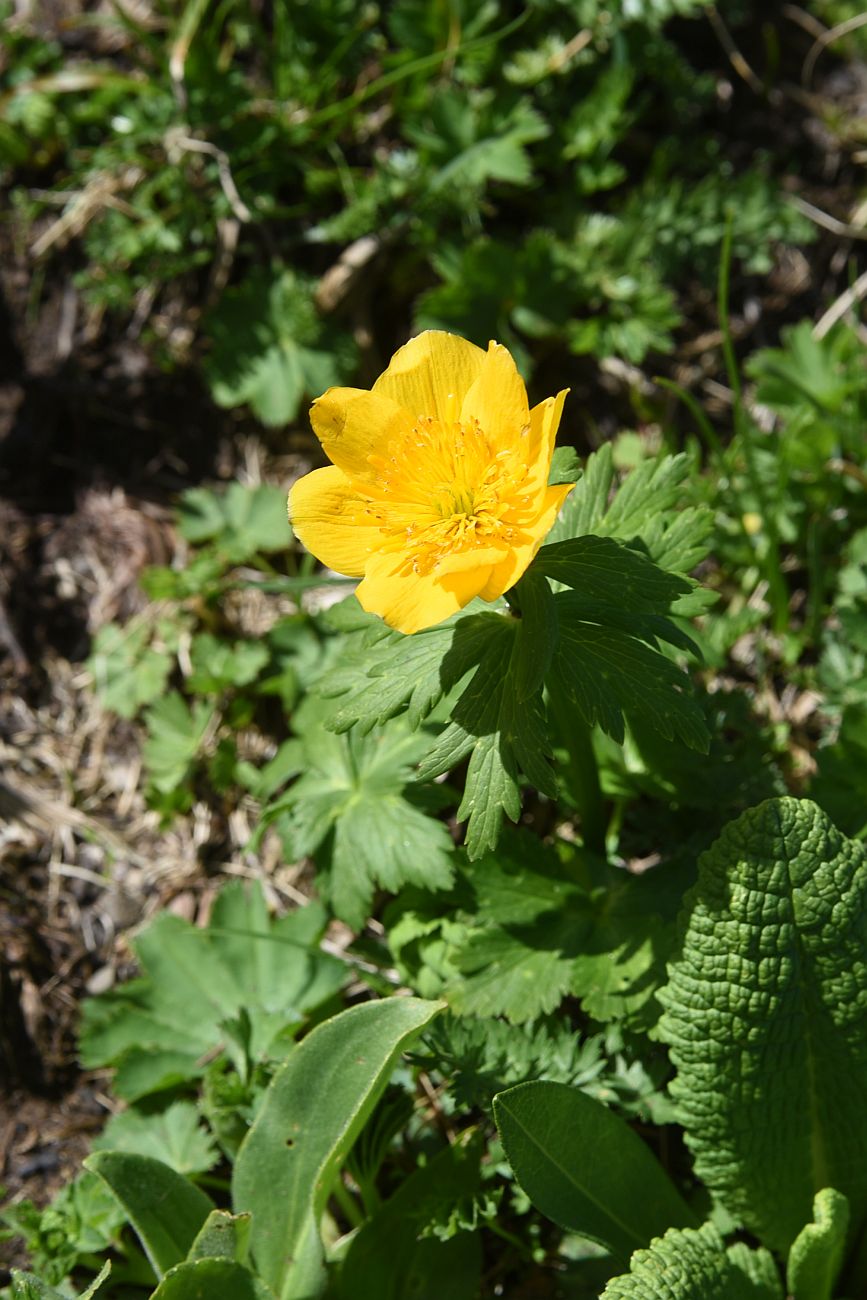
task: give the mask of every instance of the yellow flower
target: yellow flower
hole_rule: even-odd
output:
[[[555,437],[568,389],[529,410],[525,386],[506,347],[491,341],[486,352],[463,339],[444,332],[427,331],[400,348],[371,390],[331,388],[313,404],[310,421],[333,466],[313,471],[294,484],[289,497],[290,518],[297,536],[323,564],[342,574],[363,578],[356,592],[362,606],[405,634],[442,622],[477,596],[493,601],[519,581],[554,522],[571,485],[547,486]]]

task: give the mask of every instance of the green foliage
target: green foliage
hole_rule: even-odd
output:
[[[163,694],[173,666],[173,655],[168,646],[176,643],[177,625],[170,620],[160,620],[155,631],[145,619],[131,620],[124,628],[116,624],[106,624],[96,634],[88,664],[96,690],[104,707],[126,718],[134,717],[143,706],[154,703]]]
[[[441,1008],[437,1004],[414,999],[396,998],[359,1005],[322,1024],[303,1041],[273,1080],[257,1118],[239,1152],[233,1175],[233,1200],[236,1210],[249,1210],[253,1217],[251,1249],[259,1274],[282,1300],[298,1300],[320,1291],[325,1280],[323,1249],[318,1226],[329,1194],[347,1152],[380,1095],[400,1053]],[[317,1106],[310,1108],[310,1097],[319,1097]]]
[[[864,1151],[867,1141],[860,1099],[867,1063],[864,1042],[865,1004],[862,911],[867,868],[862,847],[844,838],[813,803],[788,798],[769,801],[732,822],[700,862],[698,884],[688,897],[681,954],[670,966],[670,981],[659,995],[666,1011],[659,1025],[678,1071],[671,1088],[699,1176],[726,1207],[767,1244],[786,1252],[810,1216],[815,1194],[832,1186],[848,1198],[854,1231],[867,1213]]]
[[[551,1219],[606,1247],[616,1257],[626,1262],[634,1250],[646,1245],[669,1227],[693,1226],[696,1219],[657,1160],[623,1120],[579,1090],[555,1083],[537,1082],[520,1085],[494,1098],[494,1113],[508,1159],[520,1184],[537,1207]]]
[[[128,1109],[112,1116],[103,1131],[93,1143],[93,1150],[104,1150],[146,1156],[156,1159],[180,1174],[191,1176],[209,1171],[217,1163],[218,1153],[210,1135],[200,1121],[196,1107],[192,1102],[176,1101],[160,1112],[150,1113],[144,1110]]]
[[[563,859],[527,834],[507,833],[497,850],[460,874],[457,890],[445,906],[410,895],[389,913],[390,946],[405,978],[428,996],[445,995],[456,1014],[486,1017],[503,1015],[514,1024],[526,1024],[555,1009],[565,996],[580,998],[587,1014],[604,1022],[623,1019],[636,1025],[656,1016],[652,993],[664,977],[664,965],[673,937],[673,906],[663,874],[626,878],[620,873],[605,874],[599,888],[582,883],[580,877],[593,872],[592,859],[566,853]]]
[[[201,929],[167,913],[160,914],[134,939],[134,948],[144,973],[134,980],[84,1004],[80,1054],[88,1068],[116,1066],[114,1088],[129,1101],[202,1076],[205,1060],[220,1046],[244,1078],[258,1062],[282,1059],[305,1016],[327,1006],[345,981],[343,964],[317,949],[327,916],[316,903],[273,921],[268,915],[261,887],[234,882],[225,886],[215,901],[208,926]],[[177,1112],[162,1125],[185,1124],[184,1114]]]
[[[12,1269],[12,1300],[69,1300],[66,1296],[32,1274]],[[107,1261],[92,1284],[77,1296],[77,1300],[92,1300],[108,1277],[111,1271],[111,1264]]]
[[[699,1293],[703,1300],[783,1300],[783,1292],[771,1258],[766,1251],[753,1252],[741,1245],[727,1248],[714,1225],[706,1224],[700,1228],[670,1229],[647,1249],[638,1251],[632,1259],[628,1275],[616,1278],[606,1287],[601,1300],[690,1300]]]
[[[282,426],[295,419],[304,395],[315,396],[350,375],[354,358],[351,340],[324,326],[317,315],[310,280],[288,270],[279,275],[257,276],[229,291],[209,320],[212,346],[205,372],[215,401],[221,406],[232,407],[247,403],[265,426]]]
[[[339,1274],[338,1295],[344,1300],[363,1294],[394,1300],[410,1295],[432,1300],[445,1294],[456,1300],[473,1300],[478,1293],[482,1261],[479,1232],[458,1229],[443,1239],[435,1232],[442,1222],[456,1216],[456,1208],[476,1197],[479,1192],[481,1143],[471,1137],[446,1147],[428,1163],[417,1168],[354,1236]]]
[[[444,825],[412,803],[412,768],[429,746],[426,735],[411,731],[400,718],[364,735],[354,732],[341,736],[325,730],[323,704],[311,701],[296,712],[293,722],[300,735],[292,765],[302,776],[266,809],[265,820],[274,822],[289,856],[295,859],[322,849],[317,859],[334,913],[358,929],[370,911],[375,885],[395,892],[406,882],[434,889],[448,887],[452,878],[451,839]]]
[[[825,1188],[817,1193],[813,1205],[814,1221],[803,1228],[792,1246],[787,1262],[787,1290],[795,1300],[830,1300],[843,1261],[849,1221],[849,1205],[846,1197],[832,1188]]]
[[[248,1270],[232,1260],[219,1258],[206,1258],[184,1262],[168,1272],[153,1295],[152,1300],[195,1300],[207,1296],[209,1300],[274,1300],[272,1292]]]
[[[589,465],[556,529],[557,543],[542,548],[536,563],[509,597],[516,618],[473,612],[473,606],[440,626],[409,636],[384,632],[374,619],[361,619],[353,638],[359,650],[319,684],[322,693],[344,697],[329,724],[340,732],[356,725],[364,731],[405,709],[409,724],[417,726],[440,701],[467,679],[450,712],[450,721],[421,761],[417,777],[424,782],[443,775],[469,757],[464,792],[456,817],[467,822],[466,845],[471,859],[496,846],[504,814],[516,822],[521,812],[520,778],[522,774],[542,793],[556,798],[543,683],[581,726],[599,726],[622,741],[625,715],[648,721],[663,737],[676,737],[698,751],[708,748],[709,738],[702,712],[692,697],[689,679],[673,661],[656,648],[660,639],[684,650],[694,646],[668,615],[700,608],[703,601],[694,584],[678,575],[700,559],[708,526],[707,511],[691,508],[683,521],[663,523],[655,513],[674,501],[688,465],[685,456],[644,463],[628,477],[608,509],[613,470],[609,454],[600,453]],[[546,578],[579,590],[553,594]]]
[[[196,545],[208,543],[230,564],[245,563],[257,555],[284,551],[291,543],[292,535],[287,516],[285,492],[273,485],[262,484],[248,489],[233,481],[221,495],[207,488],[190,488],[181,496],[178,509],[178,523],[180,531],[187,540]]]
[[[86,1167],[103,1179],[117,1198],[139,1237],[157,1278],[184,1259],[213,1207],[209,1197],[181,1175],[155,1158],[121,1152],[101,1151],[87,1158]]]
[[[23,21],[4,25],[5,68],[0,106],[0,160],[9,168],[17,211],[26,229],[47,213],[61,222],[44,246],[47,256],[73,238],[80,244],[78,284],[91,304],[144,319],[184,291],[205,298],[206,310],[191,312],[203,346],[158,342],[165,362],[200,354],[210,391],[221,406],[248,404],[266,426],[294,420],[303,396],[350,378],[355,352],[348,327],[334,320],[361,284],[361,298],[386,295],[409,320],[450,325],[481,343],[498,336],[532,369],[536,339],[576,352],[641,361],[650,350],[668,350],[681,315],[676,290],[706,272],[721,239],[727,205],[734,213],[734,251],[752,271],[768,269],[775,240],[807,242],[813,231],[780,194],[789,159],[759,157],[739,172],[722,159],[712,107],[714,82],[692,66],[689,28],[662,33],[669,20],[699,17],[707,0],[650,0],[607,7],[596,0],[540,0],[516,15],[502,0],[431,7],[411,1],[359,14],[342,0],[301,15],[270,15],[245,2],[224,11],[181,6],[156,29],[117,9],[101,25],[121,57],[112,62],[81,54],[67,70],[62,46]],[[439,284],[430,286],[431,252]]]

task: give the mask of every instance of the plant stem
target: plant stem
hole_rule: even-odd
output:
[[[580,815],[583,840],[585,847],[602,858],[606,858],[606,840],[607,822],[597,763],[592,738],[592,731],[573,707],[558,692],[550,692],[549,718],[557,738],[566,751],[567,761],[559,769],[567,790]]]
[[[743,448],[748,479],[760,511],[763,531],[767,541],[766,552],[760,559],[771,598],[773,631],[782,633],[788,625],[789,598],[781,567],[780,547],[775,518],[758,471],[754,439],[755,425],[744,408],[742,384],[731,333],[729,301],[733,230],[732,213],[728,211],[720,261],[718,285],[718,311],[725,364],[729,382],[733,395],[734,429]],[[747,540],[752,544],[752,538],[741,516]]]

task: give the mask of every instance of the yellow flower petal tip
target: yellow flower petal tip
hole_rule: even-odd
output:
[[[428,330],[401,347],[371,390],[332,387],[311,408],[311,423],[333,466],[308,473],[293,486],[288,511],[296,535],[313,555],[335,571],[364,579],[357,590],[361,605],[401,632],[411,633],[441,622],[477,597],[494,600],[519,581],[552,525],[572,485],[547,486],[555,438],[568,389],[529,409],[526,389],[508,349],[492,340],[486,352],[456,335]]]

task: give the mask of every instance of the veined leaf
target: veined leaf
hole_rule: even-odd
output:
[[[727,1249],[718,1230],[709,1222],[699,1229],[671,1228],[647,1248],[637,1251],[630,1262],[630,1273],[610,1280],[600,1300],[699,1300],[783,1300],[783,1291],[772,1257],[764,1250],[752,1251],[742,1244]]]
[[[802,1229],[792,1246],[787,1263],[787,1289],[794,1300],[831,1300],[839,1272],[843,1263],[850,1216],[847,1198],[833,1188],[824,1188],[814,1198],[813,1221]]]
[[[292,532],[288,522],[285,490],[273,484],[259,484],[251,488],[232,481],[223,493],[200,487],[191,488],[183,493],[178,507],[180,531],[187,540],[199,545],[210,541],[232,564],[240,564],[259,553],[266,554],[286,549],[292,542]]]
[[[587,459],[583,477],[570,494],[547,541],[553,543],[590,534],[640,546],[661,569],[687,575],[707,553],[707,539],[712,523],[711,511],[703,507],[690,507],[678,512],[677,507],[684,495],[686,481],[691,471],[691,458],[684,453],[644,461],[628,474],[612,497],[614,469],[611,443],[607,443]],[[678,613],[698,612],[712,595],[698,590],[681,598]]]
[[[12,1269],[12,1300],[68,1300],[68,1295],[57,1290],[29,1272]],[[111,1273],[111,1263],[106,1261],[95,1280],[78,1296],[76,1300],[92,1300]]]
[[[215,1207],[204,1192],[158,1160],[149,1157],[118,1152],[101,1151],[85,1159],[85,1167],[103,1178],[119,1201],[136,1232],[158,1278],[184,1259],[208,1216]]]
[[[115,1091],[129,1100],[202,1074],[203,1060],[226,1040],[225,1025],[243,1011],[249,1022],[248,1051],[254,1060],[285,1054],[293,1025],[300,1024],[304,1014],[325,1003],[341,986],[346,975],[342,963],[317,949],[326,919],[325,910],[316,903],[272,921],[259,885],[248,889],[239,881],[225,886],[216,900],[208,926],[201,929],[167,913],[160,914],[132,943],[145,975],[84,1003],[80,1045],[82,1061],[90,1068],[116,1065]]]
[[[292,858],[315,853],[324,872],[330,901],[337,914],[350,925],[361,926],[369,910],[376,885],[395,893],[407,881],[431,889],[448,887],[452,878],[452,842],[446,826],[411,803],[413,766],[430,746],[426,734],[412,731],[402,718],[367,734],[336,735],[324,727],[326,712],[321,700],[311,699],[296,712],[293,722],[302,735],[304,774],[265,810],[265,820],[273,822]]]
[[[282,1300],[304,1300],[319,1293],[324,1281],[324,1259],[318,1226],[334,1181],[351,1146],[385,1086],[399,1056],[411,1040],[439,1011],[442,1005],[411,998],[394,997],[380,1002],[367,1002],[347,1010],[318,1026],[303,1040],[271,1083],[260,1112],[239,1152],[233,1172],[233,1200],[236,1211],[249,1210],[253,1216],[252,1252],[257,1272]]]
[[[576,1088],[550,1082],[530,1082],[513,1088],[494,1097],[494,1114],[507,1156],[519,1183],[538,1210],[560,1225],[600,1243],[626,1263],[633,1251],[671,1227],[691,1226],[696,1222],[693,1214],[649,1149],[620,1116]]]
[[[867,968],[862,922],[867,901],[867,859],[862,845],[844,838],[815,804],[790,798],[770,799],[728,825],[714,845],[700,858],[698,883],[686,898],[682,953],[669,967],[669,982],[658,996],[666,1010],[658,1026],[678,1071],[671,1088],[699,1176],[730,1211],[767,1244],[785,1253],[810,1217],[815,1193],[832,1186],[849,1198],[853,1233],[859,1231],[867,1216],[867,1121],[862,1100],[867,1090]]]
[[[218,1162],[219,1156],[212,1138],[200,1121],[198,1110],[192,1102],[176,1101],[158,1113],[143,1113],[135,1109],[128,1109],[115,1114],[110,1118],[105,1128],[92,1145],[92,1150],[108,1150],[149,1156],[159,1160],[180,1174],[189,1175],[206,1172]]]

